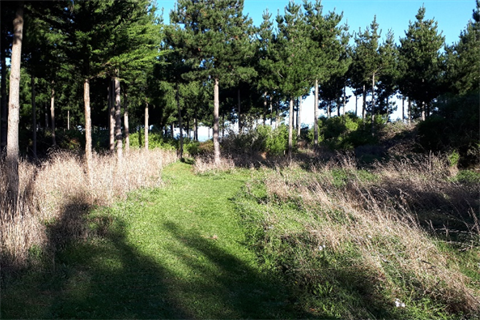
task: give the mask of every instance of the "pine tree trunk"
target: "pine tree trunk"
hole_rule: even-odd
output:
[[[178,94],[178,84],[176,90],[176,95],[175,97],[177,105],[178,114],[179,128],[179,146],[178,155],[179,159],[183,159],[183,131],[182,112],[180,104],[180,102]]]
[[[408,101],[408,113],[407,111],[408,115],[408,125],[412,124],[411,123],[411,99],[409,96]]]
[[[406,97],[402,96],[402,123],[406,122],[405,121],[405,98]]]
[[[213,128],[213,132],[214,154],[214,158],[215,164],[219,165],[220,163],[220,155],[219,132],[219,82],[218,78],[214,78],[214,115],[213,120],[214,121]]]
[[[363,94],[362,111],[362,119],[365,120],[366,118],[366,96],[367,94],[365,85],[363,85]]]
[[[113,153],[115,146],[115,112],[114,95],[115,93],[114,82],[112,78],[109,83],[109,90],[108,88],[109,95],[108,99],[109,127],[109,150]]]
[[[52,143],[53,147],[56,147],[55,125],[55,108],[54,110],[55,102],[55,96],[54,81],[52,81],[51,95],[50,112],[51,123]]]
[[[327,118],[331,118],[331,102],[328,102],[327,105]]]
[[[194,118],[194,140],[197,141],[198,141],[198,125],[197,112],[197,108],[195,105]]]
[[[23,1],[19,1],[17,9],[15,19],[13,20],[14,34],[11,57],[11,67],[9,93],[8,125],[7,132],[6,162],[8,189],[8,195],[13,207],[13,213],[15,213],[17,204],[19,187],[19,174],[18,170],[19,156],[19,116],[20,106],[19,95],[20,97],[21,56],[23,32]]]
[[[422,121],[425,121],[426,117],[425,110],[425,103],[426,102],[422,101],[421,112]]]
[[[355,116],[358,116],[358,95],[355,95]]]
[[[372,101],[371,120],[371,132],[372,136],[374,135],[374,131],[375,113],[375,73],[373,73],[372,76]]]
[[[129,152],[129,148],[130,144],[129,139],[129,127],[128,100],[128,96],[125,88],[124,99],[124,120],[125,140],[125,153],[128,154]]]
[[[292,156],[293,140],[293,127],[294,109],[293,107],[294,103],[293,98],[290,99],[289,108],[289,126],[288,145],[288,156],[290,160]]]
[[[238,89],[237,92],[238,111],[238,125],[239,133],[241,133],[243,128],[242,129],[241,112],[241,100],[240,89]]]
[[[121,125],[122,125],[121,120],[121,98],[120,81],[118,75],[119,70],[116,70],[116,75],[117,75],[114,79],[115,93],[115,144],[117,152],[117,161],[121,164],[123,157],[123,143]]]
[[[264,92],[264,101],[263,118],[263,123],[264,127],[266,125],[267,109],[267,92]]]
[[[299,127],[299,98],[297,98],[296,101],[296,107],[294,115],[294,120],[295,124],[294,127],[296,133]],[[294,106],[295,108],[295,105]]]
[[[90,96],[90,92],[89,79],[84,79],[84,101],[85,123],[85,142],[86,140],[85,149],[85,159],[87,170],[87,174],[88,180],[91,186],[93,184],[92,159],[92,136],[91,115]]]
[[[148,150],[149,146],[148,147],[148,142],[149,120],[149,106],[147,101],[145,101],[145,105],[144,126],[145,126],[144,133],[144,144],[145,150]]]
[[[297,113],[297,136],[300,137],[301,131],[301,123],[302,107],[303,101],[301,96],[299,99],[299,103]]]
[[[7,140],[7,127],[8,127],[7,123],[8,119],[7,115],[8,111],[7,103],[6,82],[6,56],[5,58],[6,53],[3,47],[2,49],[1,56],[1,112],[0,110],[1,115],[0,119],[1,123],[0,130],[0,157],[5,151]]]
[[[67,130],[70,130],[70,112],[71,111],[67,110]]]
[[[36,114],[36,110],[35,95],[36,97],[35,90],[35,78],[32,74],[31,79],[31,83],[32,95],[31,99],[32,107],[32,125],[33,141],[32,146],[34,159],[37,160],[37,131]]]
[[[337,116],[340,117],[340,108],[341,110],[340,103],[340,99],[341,98],[337,99],[336,103],[337,107]]]
[[[345,116],[346,112],[346,85],[344,86],[343,97],[343,106],[342,115]]]
[[[315,79],[314,100],[314,145],[315,147],[318,146],[318,104],[319,106],[318,97],[318,79]]]

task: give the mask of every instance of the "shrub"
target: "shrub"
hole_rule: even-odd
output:
[[[149,132],[148,141],[148,145],[149,149],[157,149],[155,148],[166,150],[170,150],[172,151],[177,149],[177,140],[170,138],[164,138],[161,132]],[[137,132],[130,134],[130,146],[134,148],[142,148],[144,145],[144,131],[142,130]]]
[[[348,113],[344,116],[330,118],[322,117],[318,120],[319,134],[319,142],[332,150],[351,150],[359,146],[370,144],[374,144],[378,142],[378,138],[371,135],[371,125],[369,121],[365,121],[352,113]],[[375,117],[376,129],[377,130],[387,122],[384,117]],[[309,130],[308,139],[313,142],[313,128]]]
[[[265,126],[261,125],[256,128],[245,133],[238,134],[231,132],[226,137],[222,139],[222,146],[227,153],[236,154],[252,154],[265,152],[271,155],[283,155],[288,149],[288,126],[282,124],[273,130],[271,126]],[[297,138],[295,132],[293,135],[293,145],[296,145]]]

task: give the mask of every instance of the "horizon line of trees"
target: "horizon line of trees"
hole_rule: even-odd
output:
[[[302,100],[314,90],[314,118],[318,120],[318,110],[323,109],[328,116],[345,114],[345,105],[351,97],[346,95],[346,87],[351,88],[357,102],[362,96],[361,117],[372,124],[373,135],[375,117],[391,114],[397,107],[392,97],[398,96],[402,101],[402,115],[407,114],[406,121],[418,118],[424,121],[438,110],[437,102],[479,91],[480,15],[480,0],[476,0],[473,16],[454,44],[447,45],[434,19],[425,19],[426,9],[422,6],[397,45],[391,29],[383,39],[375,16],[365,29],[350,33],[347,24],[342,24],[343,13],[323,12],[321,1],[288,2],[283,13],[274,17],[265,10],[261,26],[253,26],[252,20],[243,13],[243,0],[178,0],[170,15],[170,25],[164,25],[152,0],[26,1],[1,1],[1,89],[0,150],[6,158],[13,193],[18,182],[19,128],[30,131],[32,136],[31,155],[37,157],[36,134],[41,129],[50,132],[52,146],[56,146],[56,131],[60,127],[70,129],[82,124],[85,130],[85,156],[89,180],[92,151],[92,127],[108,129],[110,150],[116,152],[120,164],[124,150],[128,153],[130,128],[144,128],[145,145],[148,149],[148,127],[153,124],[173,134],[175,126],[180,128],[180,157],[183,150],[183,131],[191,131],[197,140],[200,124],[213,128],[214,156],[217,163],[220,159],[219,135],[226,122],[237,123],[240,131],[255,119],[277,125],[288,114],[289,140],[289,156],[292,150],[294,122],[300,131]],[[318,124],[314,122],[314,145],[318,145]],[[37,120],[43,113],[45,122]]]

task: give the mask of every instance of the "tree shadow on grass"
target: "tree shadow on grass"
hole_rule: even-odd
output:
[[[178,264],[172,265],[157,260],[140,251],[126,233],[126,224],[124,220],[108,213],[108,209],[99,213],[91,213],[89,206],[78,199],[74,199],[65,208],[60,219],[48,226],[48,249],[51,254],[44,254],[45,265],[41,268],[31,268],[2,283],[2,300],[0,318],[67,318],[100,319],[138,318],[149,319],[170,318],[304,318],[310,315],[295,312],[292,304],[288,302],[288,292],[277,278],[261,273],[218,246],[217,242],[168,222],[164,226],[177,242],[168,249],[170,255],[176,258]],[[181,264],[189,275],[184,276],[172,268]]]
[[[182,248],[172,248],[181,263],[188,265],[197,276],[198,281],[184,284],[199,288],[196,290],[192,290],[188,299],[193,301],[200,300],[207,304],[214,304],[218,306],[210,310],[206,309],[202,310],[206,314],[199,314],[200,317],[223,318],[312,318],[311,314],[301,311],[291,301],[292,297],[283,281],[278,275],[270,274],[256,270],[245,262],[221,248],[219,242],[212,238],[206,238],[183,228],[171,222],[164,223],[164,227],[187,248],[196,253],[192,255],[185,255]],[[200,260],[205,258],[210,264],[205,264]]]

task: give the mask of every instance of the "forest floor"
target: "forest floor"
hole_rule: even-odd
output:
[[[14,278],[4,280],[5,286],[1,296],[0,318],[92,318],[99,319],[132,318],[303,318],[309,315],[295,312],[281,279],[262,269],[254,252],[245,246],[245,234],[233,200],[249,178],[248,170],[242,170],[226,175],[193,175],[191,165],[178,162],[167,167],[163,172],[164,188],[138,191],[131,194],[128,199],[110,208],[99,208],[88,213],[85,222],[95,235],[83,241],[74,241],[58,252],[50,266],[39,271],[33,268]]]

